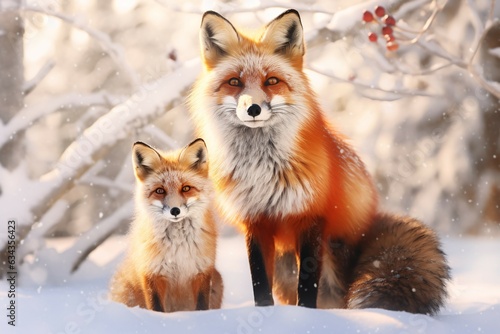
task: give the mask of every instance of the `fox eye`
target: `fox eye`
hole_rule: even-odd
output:
[[[231,78],[230,80],[229,78],[228,84],[231,86],[242,86],[242,84],[240,80],[236,78]]]
[[[183,186],[182,189],[183,192],[187,192],[192,188],[189,186]]]
[[[157,188],[155,191],[156,194],[165,194],[165,190],[162,188]]]
[[[277,85],[275,84],[279,83],[279,79],[278,79],[275,77],[271,77],[267,79],[265,83],[265,86],[273,85]]]

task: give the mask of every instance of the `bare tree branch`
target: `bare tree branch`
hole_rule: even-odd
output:
[[[372,84],[359,82],[358,81],[345,79],[337,76],[332,73],[313,65],[309,65],[308,68],[313,71],[317,73],[328,77],[337,81],[345,83],[349,83],[360,89],[367,90],[383,92],[388,94],[387,100],[395,100],[400,98],[404,96],[417,96],[438,97],[438,95],[422,91],[402,90],[395,89],[391,90],[381,88]],[[384,98],[378,97],[376,98],[370,95],[365,96],[378,100],[384,100]]]
[[[55,66],[55,63],[52,61],[48,61],[38,72],[31,80],[25,82],[23,86],[23,95],[26,96],[30,94],[38,85],[50,72]]]
[[[85,24],[81,19],[57,12],[51,9],[28,5],[22,7],[22,11],[34,12],[55,17],[85,32],[99,43],[103,49],[115,62],[119,68],[121,68],[129,79],[133,90],[137,89],[140,83],[140,81],[136,72],[128,62],[121,47],[115,44],[108,35]]]

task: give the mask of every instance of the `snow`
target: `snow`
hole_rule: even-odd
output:
[[[113,237],[90,255],[90,259],[67,282],[36,284],[25,276],[17,288],[17,315],[15,332],[3,315],[0,327],[1,333],[149,333],[169,332],[176,333],[332,333],[497,333],[499,328],[500,306],[500,263],[496,255],[500,253],[500,244],[496,238],[444,238],[443,243],[453,271],[453,280],[449,285],[450,299],[440,314],[434,317],[378,309],[356,310],[316,310],[292,306],[254,307],[251,290],[251,283],[243,236],[223,236],[219,242],[218,266],[224,278],[225,292],[223,309],[215,310],[164,314],[137,308],[130,308],[107,299],[107,284],[125,246],[125,240],[120,237]],[[73,245],[74,239],[46,240],[55,252],[61,252]],[[5,314],[9,300],[7,296],[7,285],[4,279],[0,284],[0,303]]]

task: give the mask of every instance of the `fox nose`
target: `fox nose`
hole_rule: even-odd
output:
[[[257,104],[253,104],[248,108],[247,112],[249,116],[255,117],[259,115],[260,115],[261,111],[261,107]]]
[[[181,211],[180,210],[178,207],[173,207],[172,209],[171,207],[170,214],[176,217],[180,214]]]

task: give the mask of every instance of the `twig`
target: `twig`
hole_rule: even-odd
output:
[[[409,41],[410,45],[415,43],[428,31],[432,24],[435,20],[437,16],[437,15],[442,9],[443,8],[439,7],[436,1],[432,1],[435,5],[435,7],[429,18],[427,20],[422,28],[413,39]],[[397,25],[395,28],[398,29]]]
[[[420,39],[415,43],[418,45],[429,52],[430,53],[441,58],[442,58],[455,65],[462,68],[467,68],[467,66],[466,62],[459,58],[457,58],[453,56],[447,51],[443,49],[440,45],[436,43],[432,44],[428,42],[421,39]]]
[[[403,69],[400,65],[395,62],[394,64],[399,72],[406,75],[415,76],[425,76],[433,74],[443,69],[451,66],[454,65],[452,62],[448,62],[440,64],[437,64],[430,68],[425,70],[419,71],[409,71],[405,69]]]
[[[438,95],[428,93],[420,91],[398,90],[389,90],[369,84],[360,82],[353,81],[343,78],[337,76],[333,74],[323,70],[315,66],[309,66],[308,68],[313,71],[317,73],[328,77],[337,81],[351,84],[359,88],[378,91],[389,94],[393,95],[406,96],[419,96],[434,97],[438,97]],[[390,98],[388,100],[394,100],[396,99]]]
[[[23,89],[23,95],[26,96],[30,94],[38,85],[50,72],[55,66],[55,62],[51,61],[48,61],[38,72],[31,80],[25,82],[22,89]]]

